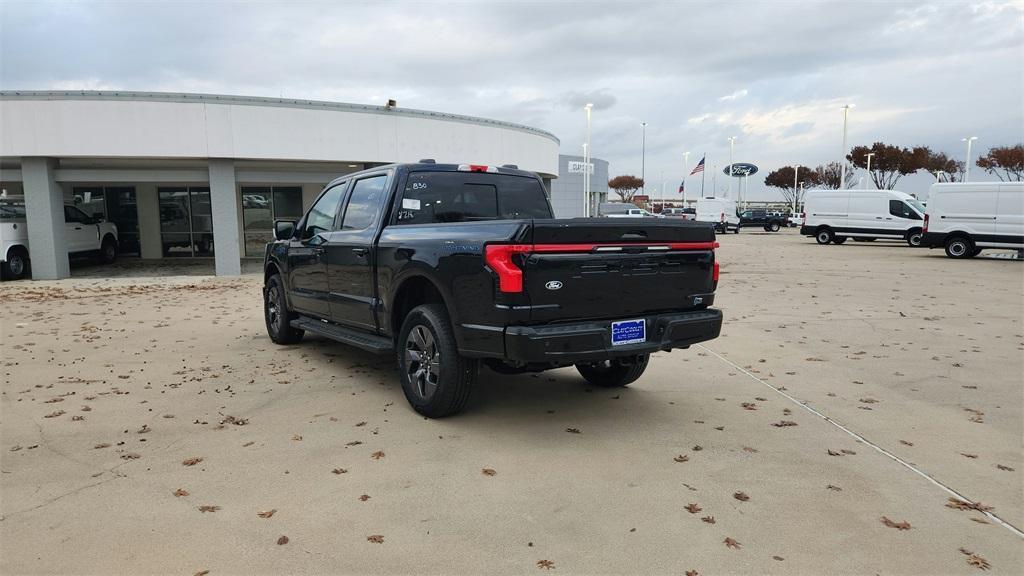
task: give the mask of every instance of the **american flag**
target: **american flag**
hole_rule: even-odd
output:
[[[694,175],[704,171],[705,163],[705,158],[702,157],[701,161],[698,164],[692,171],[689,175]]]
[[[685,183],[685,179],[680,185],[678,191],[680,194],[684,193]]]

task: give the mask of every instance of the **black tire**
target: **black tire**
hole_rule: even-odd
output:
[[[741,226],[737,225],[734,230],[734,234],[739,234],[740,232],[740,227]]]
[[[777,222],[771,222],[769,226],[771,232],[777,232],[781,229],[780,223],[776,221]]]
[[[946,240],[945,245],[945,251],[948,257],[958,259],[974,257],[975,244],[967,236],[954,236]]]
[[[299,342],[305,331],[291,327],[290,322],[297,316],[288,310],[283,283],[280,274],[274,274],[267,281],[264,291],[264,312],[266,326],[269,337],[275,344],[287,345]]]
[[[118,246],[116,241],[113,237],[108,235],[104,239],[101,245],[99,257],[101,262],[105,264],[111,264],[116,260],[118,253]]]
[[[847,241],[847,237],[840,237],[836,236],[832,239],[833,244],[840,245],[846,242]]]
[[[9,250],[2,267],[2,271],[4,279],[13,280],[19,280],[28,276],[30,264],[27,251],[24,248],[15,246]]]
[[[818,244],[825,245],[831,243],[834,239],[834,233],[828,228],[819,228],[815,234],[815,238]]]
[[[576,364],[577,370],[586,381],[595,386],[609,388],[626,386],[635,381],[643,374],[649,364],[649,354],[645,354],[627,359],[619,358],[588,364]]]
[[[980,254],[981,253],[983,249],[981,248],[975,248],[972,253],[972,256],[976,256]]]
[[[913,229],[907,232],[905,239],[907,243],[910,247],[920,247],[922,242],[923,237],[923,233],[921,229]]]
[[[414,410],[428,418],[440,418],[460,412],[465,406],[476,383],[479,372],[479,360],[459,356],[456,339],[447,312],[443,304],[424,304],[411,310],[404,319],[396,345],[401,382],[404,394]]]

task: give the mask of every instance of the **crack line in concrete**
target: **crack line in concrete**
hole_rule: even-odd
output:
[[[822,413],[760,378],[741,366],[702,344],[695,345],[758,382],[764,385],[793,403],[824,420],[854,438],[873,448],[880,453],[929,481],[948,493],[961,500],[973,503],[975,501],[969,498],[906,461]],[[1024,539],[1024,533],[1015,526],[989,511],[978,510],[978,511],[1019,537]]]

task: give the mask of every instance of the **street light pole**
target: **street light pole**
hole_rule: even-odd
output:
[[[795,215],[797,211],[798,189],[798,179],[799,165],[794,165],[794,177],[793,200],[793,206],[792,213]]]
[[[979,138],[975,136],[970,136],[972,137],[964,138],[961,140],[967,143],[967,149],[965,165],[965,169],[964,182],[969,181],[970,166],[971,160],[971,152],[972,142]]]
[[[682,203],[684,209],[686,206],[686,197],[685,180],[688,174],[686,171],[688,168],[688,158],[690,153],[688,151],[684,153],[684,171],[682,183],[682,189],[683,187],[682,196]]]
[[[730,145],[730,156],[729,175],[730,177],[728,190],[731,198],[732,192],[733,166],[733,161],[734,145],[736,137],[734,136],[728,138]]]
[[[642,158],[641,177],[641,181],[643,181],[643,188],[646,193],[645,168],[645,135],[647,123],[645,122],[641,122],[642,130]]]
[[[583,217],[590,217],[591,178],[590,170],[591,142],[591,116],[593,104],[588,102],[584,107],[586,112],[586,143],[584,146],[584,203]]]
[[[841,159],[841,177],[839,185],[839,189],[845,189],[846,160],[847,148],[847,138],[848,116],[849,110],[855,106],[852,104],[847,104],[843,106],[843,146],[840,161]]]
[[[875,153],[867,153],[866,158],[867,158],[866,171],[867,169],[869,180],[871,177],[871,160]],[[867,180],[864,184],[864,189],[867,190]]]

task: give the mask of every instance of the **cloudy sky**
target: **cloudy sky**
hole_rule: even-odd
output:
[[[709,165],[719,168],[718,188],[728,180],[720,171],[728,162],[728,137],[736,136],[736,161],[757,163],[763,173],[751,183],[751,197],[766,197],[762,175],[784,164],[815,165],[840,158],[843,103],[854,103],[849,125],[850,146],[879,140],[904,146],[927,145],[962,159],[964,135],[979,136],[974,150],[1024,141],[1024,3],[1019,1],[693,2],[368,2],[14,2],[0,0],[0,89],[105,89],[242,94],[379,104],[394,97],[400,106],[496,118],[549,130],[561,139],[563,153],[580,154],[585,132],[584,103],[593,102],[593,155],[610,161],[612,175],[641,173],[641,122],[646,122],[646,177],[654,188],[663,172],[667,190],[675,190],[683,173],[683,152],[690,151],[690,168],[706,151]],[[924,175],[902,179],[899,189],[923,193],[931,179]],[[700,178],[690,178],[687,190],[699,190]]]

